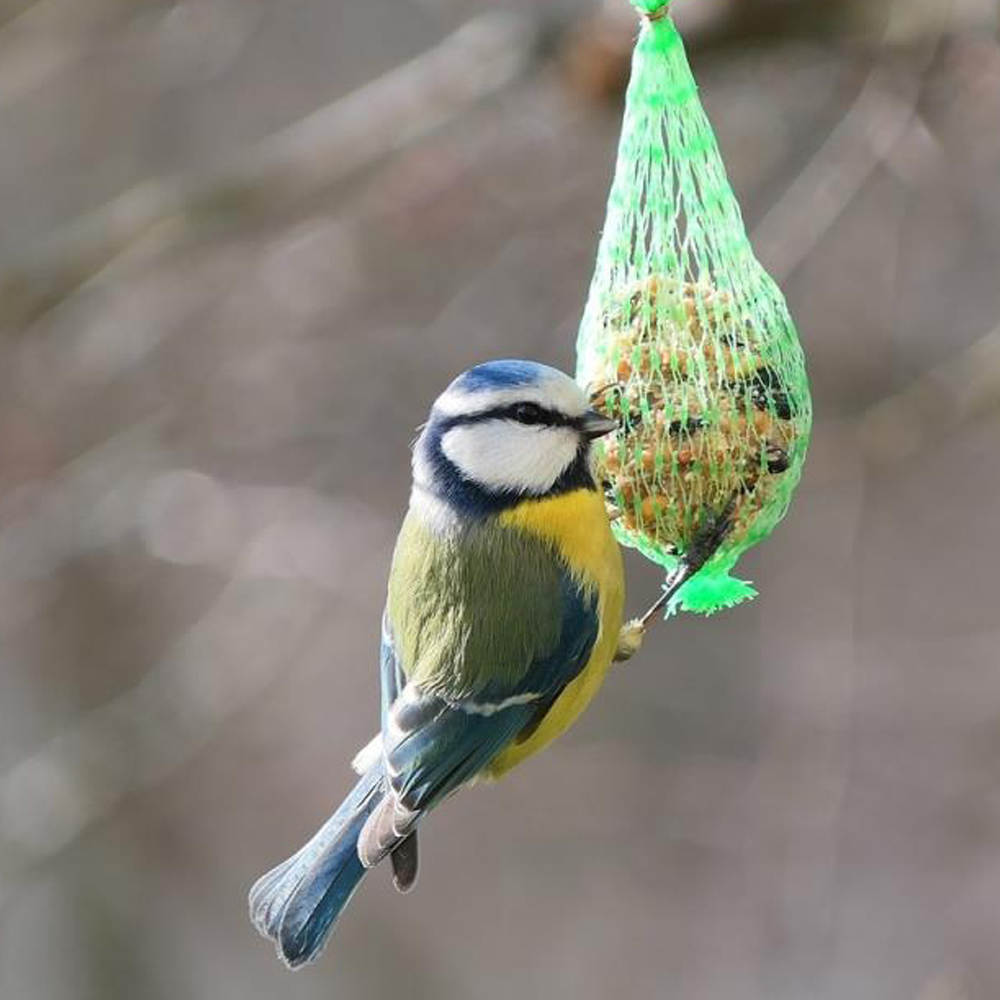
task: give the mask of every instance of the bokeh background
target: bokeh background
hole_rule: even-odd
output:
[[[0,999],[13,1000],[420,998],[607,997],[749,1000],[992,1000],[1000,995],[1000,56],[996,0],[675,0],[676,12],[760,255],[786,288],[810,361],[817,412],[814,449],[789,519],[742,567],[762,591],[758,601],[710,619],[681,618],[659,628],[568,737],[497,788],[464,793],[427,821],[420,888],[397,898],[380,870],[364,886],[319,965],[291,976],[245,919],[245,892],[256,875],[299,845],[350,785],[347,761],[376,725],[378,623],[394,533],[407,499],[409,442],[435,394],[467,364],[497,356],[530,356],[569,369],[609,183],[634,20],[624,0],[281,0],[2,0],[0,29]],[[630,556],[631,609],[640,611],[657,592],[656,569]]]

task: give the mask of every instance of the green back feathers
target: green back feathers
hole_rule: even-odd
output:
[[[406,517],[397,542],[389,584],[389,619],[392,625],[396,651],[408,679],[424,689],[450,699],[474,697],[488,688],[513,690],[535,662],[552,653],[559,644],[563,612],[562,599],[565,574],[552,549],[541,540],[492,520],[471,526],[450,536],[434,534],[411,511]]]

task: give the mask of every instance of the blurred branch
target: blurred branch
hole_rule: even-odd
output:
[[[170,774],[201,748],[230,716],[249,702],[296,654],[322,616],[321,600],[307,588],[289,588],[277,600],[274,591],[237,578],[228,585],[217,601],[178,643],[176,649],[130,690],[83,716],[0,776],[0,856],[5,862],[3,889],[7,890],[9,878],[62,850],[101,817],[113,810],[124,796]]]
[[[960,353],[922,375],[900,392],[875,403],[860,418],[857,425],[857,437],[864,452],[871,460],[883,463],[898,461],[911,455],[929,441],[946,435],[970,421],[1000,408],[1000,325]]]
[[[885,161],[914,124],[924,129],[916,110],[924,85],[924,73],[936,54],[941,38],[940,28],[925,39],[924,55],[905,77],[902,97],[893,93],[887,71],[876,69],[869,73],[855,100],[805,168],[801,171],[776,204],[761,218],[752,237],[771,274],[781,284],[793,273],[856,198],[879,165]],[[902,9],[900,0],[890,0],[882,44],[887,44]]]
[[[883,73],[876,71],[869,75],[852,105],[808,164],[788,187],[780,199],[763,217],[754,230],[753,241],[775,279],[781,284],[796,270],[855,199],[878,167],[919,120],[916,110],[920,89],[920,75],[914,72],[909,93],[902,98],[889,91]]]
[[[0,10],[0,31],[33,9],[44,5],[47,0],[12,0]]]
[[[344,510],[307,488],[248,491],[225,507],[224,520],[244,527],[212,555],[199,554],[200,566],[214,565],[229,577],[212,603],[131,688],[74,718],[43,744],[0,771],[0,909],[8,899],[9,884],[68,847],[91,826],[115,810],[128,795],[168,776],[196,755],[237,712],[312,648],[328,649],[332,582],[325,569],[296,558],[289,562],[275,556],[276,537],[282,550],[324,549]],[[162,507],[158,529],[149,525],[150,499],[164,476],[199,481],[220,490],[210,478],[174,469],[161,441],[170,411],[160,410],[68,462],[47,488],[47,501],[0,531],[0,576],[14,584],[50,574],[56,564],[106,546],[137,531],[162,559],[179,558],[173,542],[191,540],[191,526],[213,520],[195,492]],[[370,543],[372,521],[353,517],[353,539],[362,550]],[[171,517],[182,527],[171,542]],[[200,494],[211,505],[224,494]]]
[[[923,87],[923,71],[933,58],[939,38],[931,39],[923,64],[911,70],[908,92],[902,97],[891,92],[882,72],[871,72],[854,102],[817,152],[755,229],[753,236],[760,254],[779,283],[788,279],[853,202],[878,167],[891,159],[895,150],[914,132],[929,133],[917,107]],[[927,372],[900,392],[871,405],[856,421],[856,431],[862,450],[872,460],[885,463],[909,457],[932,437],[939,437],[1000,406],[1000,326],[952,358]]]
[[[176,245],[205,225],[232,224],[269,209],[311,196],[349,177],[399,147],[440,126],[517,77],[528,61],[534,37],[529,21],[505,14],[491,13],[472,20],[424,54],[239,153],[218,169],[189,177],[153,179],[140,184],[53,235],[39,254],[0,278],[0,326],[26,326],[106,268],[154,231],[165,236],[167,245]]]

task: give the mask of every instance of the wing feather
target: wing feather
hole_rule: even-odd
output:
[[[531,549],[532,572],[515,577],[509,557],[523,554],[524,540],[505,538],[491,545],[472,544],[460,555],[453,549],[438,557],[453,560],[452,584],[437,601],[426,601],[423,589],[429,582],[411,579],[409,589],[398,586],[399,556],[394,560],[393,583],[383,625],[382,658],[383,727],[381,736],[383,765],[390,793],[365,825],[359,848],[364,864],[374,864],[411,835],[423,814],[480,773],[505,748],[531,727],[586,665],[600,629],[596,594],[580,586],[550,548],[538,545]],[[493,564],[480,567],[493,582],[506,575],[512,596],[504,601],[492,586],[485,598],[456,584],[471,578],[463,569],[462,559],[494,557]],[[441,571],[425,550],[418,563],[433,576]],[[398,621],[420,631],[398,640]],[[447,666],[460,680],[450,685],[444,675]],[[491,646],[475,639],[484,632],[495,638]],[[416,670],[406,659],[407,653],[421,659]],[[535,630],[535,642],[524,642],[525,630]],[[527,621],[512,622],[511,613],[521,614]]]
[[[446,539],[435,537],[409,515],[394,558],[382,639],[382,758],[389,792],[362,830],[358,851],[365,865],[375,864],[411,836],[424,813],[483,771],[498,754],[532,726],[587,663],[599,631],[597,594],[579,584],[551,547],[515,528],[495,526]]]
[[[494,522],[444,536],[433,533],[411,511],[402,527],[390,577],[388,615],[396,656],[406,680],[453,703],[464,699],[494,701],[524,688],[522,682],[535,665],[550,658],[567,638],[566,615],[577,611],[576,586],[567,569],[550,544],[518,528]]]

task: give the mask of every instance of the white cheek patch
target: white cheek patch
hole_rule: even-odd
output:
[[[572,428],[535,425],[530,426],[497,419],[452,428],[442,438],[442,449],[445,455],[457,468],[463,477],[491,490],[542,494],[548,492],[577,456],[579,436]]]

